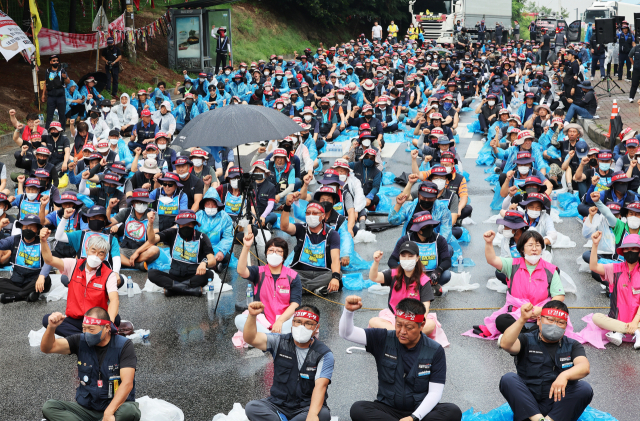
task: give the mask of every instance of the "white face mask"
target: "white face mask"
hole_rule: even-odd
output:
[[[230,184],[233,189],[237,189],[238,188],[239,180],[235,179],[231,179],[230,182]]]
[[[525,166],[518,166],[518,170],[520,174],[524,175],[529,173],[529,167]]]
[[[452,172],[453,167],[445,167],[446,171],[448,174]]]
[[[148,205],[145,203],[138,203],[134,205],[134,207],[135,211],[139,213],[143,213],[148,209]]]
[[[187,172],[183,174],[179,174],[180,179],[185,179],[189,176],[189,172]]]
[[[365,139],[362,141],[362,145],[366,148],[368,148],[371,144],[371,143],[370,139]]]
[[[277,267],[281,264],[283,260],[282,256],[276,253],[271,253],[267,255],[267,261],[269,265],[273,267]]]
[[[4,213],[4,209],[0,208],[0,215],[1,217]]]
[[[342,174],[340,175],[339,176],[339,180],[343,182],[346,182],[348,176],[343,174]]]
[[[157,145],[160,150],[165,150],[167,147],[167,145],[165,144],[159,144]]]
[[[627,223],[631,229],[638,229],[640,226],[640,218],[635,216],[631,216],[627,218]]]
[[[90,255],[89,257],[88,255],[86,262],[89,267],[94,269],[98,267],[99,267],[102,262],[102,261],[98,256],[94,255]]]
[[[26,193],[27,198],[30,202],[31,201],[35,200],[38,195],[38,193]]]
[[[335,100],[330,100],[330,105],[332,108],[335,104]]]
[[[154,161],[157,157],[157,154],[147,154],[147,159],[154,159]]]
[[[264,72],[265,76],[269,76],[270,74],[270,72],[268,71],[266,71]]]
[[[306,223],[312,228],[316,228],[320,223],[320,216],[318,215],[306,215]]]
[[[217,209],[216,207],[211,208],[207,207],[205,209],[205,213],[209,216],[214,216],[216,215],[218,210]]]
[[[495,101],[488,101],[488,105],[490,106],[494,106],[495,105]]]
[[[304,118],[304,120],[308,122],[311,121],[312,117],[311,115],[305,115]]]
[[[158,200],[164,204],[168,204],[172,202],[174,200],[170,197],[166,196],[160,196]]]
[[[440,179],[435,179],[437,180],[432,180],[435,185],[436,183],[436,187],[437,185],[438,190],[443,190],[445,186],[446,182],[446,180]]]
[[[283,109],[283,104],[277,104],[276,107],[276,109],[280,110]]]
[[[110,107],[104,107],[103,106],[102,111],[106,113],[110,112]]]
[[[510,239],[514,237],[514,234],[512,230],[508,229],[504,229],[502,233],[505,239]]]
[[[298,325],[300,326],[295,326],[291,328],[293,338],[296,342],[301,343],[306,343],[310,341],[312,336],[313,336],[314,330],[309,330],[303,325]]]
[[[337,95],[337,99],[341,101],[344,99],[344,95]]]
[[[120,139],[109,139],[109,143],[112,145],[117,145],[119,140]]]
[[[415,268],[417,261],[414,259],[401,259],[400,262],[401,267],[406,271],[411,271]]]
[[[232,73],[228,70],[226,70],[225,73],[226,75],[230,75],[228,74]]]
[[[537,219],[540,216],[541,212],[542,211],[527,210],[527,213],[529,217],[533,219]]]
[[[526,255],[525,253],[525,259],[529,264],[534,265],[538,263],[541,258],[541,255]]]
[[[203,165],[203,160],[201,159],[195,158],[197,159],[193,159],[192,162],[194,166],[199,167]]]

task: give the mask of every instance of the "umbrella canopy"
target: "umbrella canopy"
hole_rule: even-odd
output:
[[[90,77],[94,77],[96,83],[94,87],[99,93],[103,91],[106,86],[107,82],[107,77],[106,73],[102,72],[95,72],[86,74],[79,80],[77,90],[84,86],[86,80]]]
[[[195,117],[175,139],[173,144],[184,148],[210,146],[231,148],[242,144],[283,138],[301,130],[300,126],[291,119],[277,110],[261,106],[240,104],[227,106],[208,111]]]

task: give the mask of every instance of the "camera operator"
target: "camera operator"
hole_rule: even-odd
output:
[[[113,37],[108,37],[107,42],[107,48],[101,51],[101,59],[105,64],[105,71],[107,75],[107,83],[106,90],[109,91],[112,97],[116,97],[118,89],[118,79],[120,68],[119,62],[122,58],[120,50],[115,45]]]

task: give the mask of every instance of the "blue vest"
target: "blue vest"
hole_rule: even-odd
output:
[[[92,410],[102,412],[107,408],[113,398],[108,398],[109,386],[109,378],[113,376],[120,376],[119,366],[122,349],[127,339],[124,337],[116,335],[112,336],[100,367],[97,355],[93,347],[89,347],[86,342],[83,334],[81,334],[77,356],[78,360],[78,376],[80,383],[76,392],[76,399],[77,403],[86,408]],[[126,400],[127,401],[135,401],[135,379],[134,385]]]
[[[573,367],[573,360],[571,354],[573,345],[576,341],[565,336],[561,340],[553,361],[545,346],[539,337],[539,330],[526,333],[527,343],[527,355],[521,358],[517,356],[514,358],[516,366],[517,373],[524,381],[536,399],[540,400],[548,397],[551,384],[552,384],[560,373]],[[549,370],[548,366],[550,362],[553,362],[553,369]],[[568,384],[574,384],[576,381],[569,381]]]
[[[291,334],[281,335],[274,359],[274,369],[273,384],[270,391],[271,396],[267,398],[272,403],[292,410],[310,406],[318,365],[323,356],[331,350],[319,340],[315,339],[309,349],[308,353],[300,370],[298,368],[298,361],[296,353],[296,347]],[[325,393],[324,403],[329,395]]]
[[[178,232],[171,248],[171,268],[169,273],[172,275],[181,277],[190,276],[194,276],[200,263],[199,258],[199,253],[203,239],[203,235],[200,231],[196,231],[192,241],[184,241]]]
[[[402,407],[406,397],[414,397],[414,411],[428,394],[432,360],[440,345],[425,335],[421,333],[421,348],[416,363],[405,377],[403,362],[399,354],[398,349],[401,345],[397,339],[395,331],[389,331],[386,338],[384,354],[376,361],[377,367],[379,384],[377,397],[377,401],[392,407]]]

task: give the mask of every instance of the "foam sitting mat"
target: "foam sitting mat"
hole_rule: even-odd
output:
[[[507,402],[501,406],[492,410],[485,414],[480,412],[474,413],[473,407],[462,414],[462,421],[513,421],[513,412]],[[579,418],[578,421],[618,421],[616,418],[609,414],[588,406]]]

